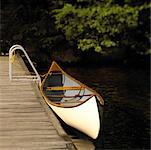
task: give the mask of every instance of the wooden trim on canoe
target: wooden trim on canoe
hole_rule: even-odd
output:
[[[59,91],[62,90],[60,91],[65,90],[80,90],[84,89],[84,87],[76,86],[62,86],[58,87],[47,87],[47,90],[54,91]]]

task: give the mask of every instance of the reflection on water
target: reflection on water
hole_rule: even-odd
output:
[[[101,94],[105,101],[104,112],[104,117],[103,122],[104,126],[103,131],[103,137],[99,136],[97,140],[91,141],[95,147],[95,149],[102,149],[102,147],[105,149],[149,149],[150,143],[150,134],[149,136],[150,130],[150,94],[149,87],[150,89],[149,80],[149,73],[143,70],[135,69],[128,69],[120,67],[115,67],[93,68],[81,68],[67,68],[65,69],[68,73],[76,78],[94,89]],[[70,133],[73,136],[72,130]],[[86,142],[85,146],[88,144]],[[101,143],[103,140],[103,144]]]
[[[82,139],[73,139],[73,142],[78,150],[95,150],[95,144],[94,146],[92,142],[85,139],[84,140]]]

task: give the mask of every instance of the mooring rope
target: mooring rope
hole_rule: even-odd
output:
[[[10,62],[13,63],[14,63],[16,54],[15,53],[14,51],[11,58],[10,57]]]

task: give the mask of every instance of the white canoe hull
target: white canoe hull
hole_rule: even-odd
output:
[[[75,107],[67,108],[59,107],[52,105],[49,103],[48,103],[49,105],[53,110],[65,123],[74,128],[75,128],[80,131],[86,134],[91,137],[91,138],[96,139],[99,133],[100,129],[100,120],[99,111],[97,105],[97,101],[95,96],[93,96],[87,101],[82,104]]]

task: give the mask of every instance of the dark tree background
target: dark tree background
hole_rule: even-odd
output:
[[[37,61],[40,60],[47,63],[51,59],[55,59],[64,62],[92,62],[96,63],[105,62],[134,62],[136,63],[148,60],[151,52],[150,45],[150,1],[134,0],[61,0],[57,1],[53,0],[28,0],[24,1],[16,0],[1,0],[1,34],[0,39],[1,45],[0,52],[7,52],[10,46],[17,43],[23,45],[28,51]]]

